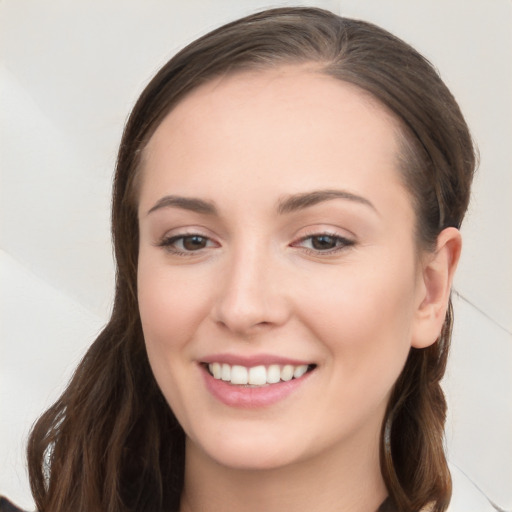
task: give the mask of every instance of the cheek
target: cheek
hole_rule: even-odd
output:
[[[402,368],[410,350],[416,298],[415,271],[410,261],[403,261],[401,265],[398,260],[392,265],[380,265],[368,266],[357,271],[341,270],[329,280],[329,287],[320,290],[317,283],[312,283],[308,295],[315,298],[303,311],[307,318],[304,322],[308,324],[318,338],[323,340],[332,357],[331,361],[340,367],[340,374],[358,380],[385,384],[381,379],[391,383],[395,380]]]
[[[181,271],[173,272],[166,266],[153,264],[141,255],[138,270],[138,296],[140,315],[147,345],[158,345],[162,349],[177,349],[189,340],[198,324],[207,312],[209,308],[207,299],[208,293],[206,286],[207,281],[193,276],[188,276],[186,272]]]
[[[187,278],[182,277],[183,272],[172,272],[167,265],[152,261],[141,252],[138,269],[138,301],[146,349],[153,374],[164,396],[176,415],[186,422],[183,411],[187,410],[186,406],[188,393],[194,391],[190,385],[183,388],[183,382],[190,382],[189,369],[193,359],[190,353],[192,340],[208,308],[205,299],[207,291],[201,288],[200,279],[192,282]]]

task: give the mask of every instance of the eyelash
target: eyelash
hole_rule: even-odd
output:
[[[330,255],[335,254],[355,245],[356,242],[353,240],[339,235],[335,233],[327,232],[321,232],[319,233],[312,233],[302,237],[296,242],[292,242],[292,246],[296,246],[308,240],[312,240],[316,238],[322,238],[320,237],[330,238],[336,244],[333,248],[325,250],[303,247],[303,248],[307,253],[318,256],[319,255]]]
[[[212,242],[211,238],[198,233],[192,233],[188,234],[182,234],[169,237],[162,239],[157,245],[171,253],[178,256],[193,256],[198,253],[207,248],[208,243]],[[355,245],[356,241],[330,232],[321,232],[319,233],[312,233],[302,237],[298,240],[289,245],[296,247],[308,240],[316,239],[323,237],[331,239],[336,244],[335,247],[325,250],[303,247],[301,248],[309,254],[318,256],[335,254]],[[197,250],[182,250],[177,248],[174,244],[179,241],[183,242],[187,239],[193,238],[199,238],[205,241],[206,247],[201,247]]]
[[[198,233],[187,233],[163,238],[157,245],[164,248],[164,249],[173,254],[180,256],[192,256],[199,252],[206,247],[200,249],[196,251],[192,250],[180,250],[174,246],[175,243],[181,240],[183,244],[184,239],[200,238],[206,241],[206,245],[213,240],[208,237]]]

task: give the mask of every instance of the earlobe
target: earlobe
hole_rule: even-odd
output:
[[[458,229],[451,227],[443,230],[439,235],[435,252],[428,256],[423,263],[421,280],[422,278],[421,295],[418,299],[418,305],[415,315],[415,321],[411,345],[416,348],[425,348],[435,343],[439,336],[445,319],[454,275],[460,256],[462,242],[460,233]]]

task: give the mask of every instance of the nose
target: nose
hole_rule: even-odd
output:
[[[283,273],[275,261],[264,251],[258,251],[255,247],[251,249],[241,250],[226,261],[222,276],[219,276],[221,283],[216,301],[212,311],[214,321],[222,327],[239,336],[249,336],[261,330],[284,325],[290,316],[290,304],[287,299]]]

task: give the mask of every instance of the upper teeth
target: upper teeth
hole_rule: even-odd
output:
[[[282,365],[274,364],[267,367],[262,365],[251,367],[247,367],[236,365],[223,364],[215,362],[208,365],[209,370],[215,379],[226,381],[239,385],[258,385],[273,384],[282,381],[288,381],[294,378],[298,378],[305,374],[308,369],[308,365]]]

